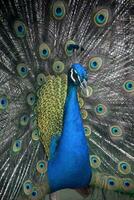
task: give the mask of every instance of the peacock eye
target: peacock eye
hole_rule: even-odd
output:
[[[130,186],[130,182],[128,181],[124,181],[124,185],[125,187],[129,187]]]
[[[34,129],[36,130],[33,130],[32,135],[32,139],[36,141],[37,141],[41,138],[39,137],[40,135],[39,130],[38,129]]]
[[[59,73],[58,74],[63,72],[65,66],[63,62],[59,61],[55,61],[53,64],[52,68],[55,73]]]
[[[39,47],[39,54],[41,59],[46,60],[48,59],[51,53],[51,51],[49,47],[46,43],[42,43]]]
[[[53,16],[56,20],[60,20],[63,19],[66,13],[66,11],[64,3],[61,1],[58,1],[54,2],[52,9],[53,15]]]
[[[129,174],[131,171],[131,166],[126,162],[123,161],[118,163],[118,168],[119,172],[125,175],[125,174]]]
[[[13,151],[16,153],[20,151],[22,146],[22,141],[20,140],[16,140],[13,145]]]
[[[124,191],[128,191],[132,190],[133,192],[134,185],[134,181],[133,183],[132,179],[128,178],[123,178],[122,181],[122,189],[123,187]]]
[[[115,184],[114,180],[110,179],[109,178],[108,183],[110,186],[114,186]]]
[[[8,100],[6,96],[1,96],[0,99],[0,110],[4,110],[7,109],[8,105]]]
[[[21,116],[20,119],[20,125],[23,126],[27,126],[27,125],[29,121],[29,116],[25,114]]]
[[[80,97],[79,96],[78,100],[80,108],[82,108],[84,105],[84,100]]]
[[[112,176],[108,176],[107,181],[107,185],[108,189],[116,189],[118,186],[118,179],[116,177]]]
[[[15,21],[14,25],[14,29],[17,36],[17,37],[21,38],[25,37],[26,33],[26,28],[25,24],[21,21]]]
[[[99,27],[103,27],[104,26],[108,23],[109,19],[109,11],[106,9],[102,9],[98,11],[94,16],[94,23]]]
[[[33,189],[33,190],[31,194],[32,198],[36,198],[38,194],[37,190],[34,188]]]
[[[118,126],[113,126],[111,127],[110,128],[110,132],[112,136],[121,136],[122,135],[122,131],[120,127]]]
[[[18,64],[17,67],[17,71],[20,77],[25,78],[28,74],[28,66],[26,64],[22,63],[20,64]]]
[[[84,109],[81,110],[82,119],[86,120],[88,117],[88,112]]]
[[[30,195],[32,192],[33,186],[31,181],[30,180],[26,180],[28,181],[24,182],[23,186],[23,190],[26,195]]]
[[[41,160],[41,161],[38,162],[36,166],[38,172],[42,174],[44,174],[47,170],[47,165],[46,161]]]
[[[45,75],[43,73],[39,73],[41,74],[38,74],[37,78],[37,82],[39,86],[43,85],[46,81]]]
[[[102,65],[102,63],[103,63],[101,58],[99,57],[93,57],[89,59],[88,63],[88,67],[90,71],[98,71]]]
[[[84,125],[84,129],[86,137],[90,137],[91,133],[91,129],[88,125]]]
[[[96,155],[91,155],[90,158],[90,163],[92,168],[96,168],[100,167],[101,163],[101,162],[100,158]]]
[[[28,105],[33,106],[35,102],[36,98],[34,94],[33,93],[29,93],[27,96],[27,101]]]
[[[123,87],[125,91],[130,92],[134,92],[134,81],[130,80],[128,80],[124,83]]]
[[[95,111],[97,115],[104,115],[107,111],[107,110],[106,106],[102,104],[98,104],[95,108]]]
[[[75,45],[75,42],[72,40],[68,40],[65,45],[65,52],[67,56],[72,56],[74,51],[72,46],[70,45]]]
[[[88,91],[88,92],[85,93],[82,89],[81,91],[81,95],[86,98],[90,97],[93,93],[93,90],[91,86],[89,86],[87,87]]]
[[[32,116],[30,119],[30,126],[32,130],[36,128],[37,126],[37,121],[35,116]]]

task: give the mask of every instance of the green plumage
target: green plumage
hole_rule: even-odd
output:
[[[40,137],[43,144],[45,148],[45,151],[48,157],[49,155],[50,142],[53,135],[61,134],[62,130],[63,116],[63,112],[65,101],[67,89],[67,78],[64,73],[64,75],[55,77],[50,76],[46,77],[46,83],[39,89],[38,94],[38,98],[36,110],[37,116],[37,123],[41,133],[40,132]]]

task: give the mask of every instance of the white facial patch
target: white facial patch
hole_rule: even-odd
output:
[[[73,82],[77,82],[76,81],[73,76],[73,69],[71,69],[71,80],[72,78]]]
[[[81,85],[81,80],[79,76],[78,75],[78,79]]]

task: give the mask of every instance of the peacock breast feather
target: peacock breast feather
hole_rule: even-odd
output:
[[[63,116],[64,107],[67,91],[67,76],[64,74],[57,76],[50,76],[52,75],[46,76],[46,80],[44,84],[39,88],[38,93],[38,97],[36,109],[37,121],[38,127],[40,131],[40,139],[45,149],[47,156],[49,156],[49,149],[51,138],[52,136],[56,134],[60,134],[62,130],[62,126]]]
[[[44,147],[46,155],[49,157],[49,151],[51,139],[53,135],[59,135],[62,133],[63,121],[64,106],[67,94],[67,75],[65,74],[54,76],[56,75],[50,75],[45,77],[45,81],[43,85],[38,89],[37,93],[37,97],[38,97],[36,106],[34,110],[35,110],[37,124],[40,134],[40,139]],[[81,109],[83,106],[83,101],[78,92],[78,99],[80,107]],[[80,111],[84,120],[84,117],[83,110]]]

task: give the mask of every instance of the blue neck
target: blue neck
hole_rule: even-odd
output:
[[[69,140],[73,145],[73,138],[75,141],[75,145],[76,143],[76,138],[79,138],[79,142],[83,137],[85,138],[84,132],[82,119],[81,116],[80,109],[78,101],[77,92],[77,86],[73,85],[69,85],[68,88],[66,100],[64,110],[63,124],[62,139],[64,140],[64,144],[65,144],[65,140]],[[67,142],[68,144],[68,141]]]
[[[83,124],[80,111],[77,94],[77,87],[73,85],[69,84],[68,83],[68,87],[67,96],[64,109],[63,128],[62,133],[55,157],[53,158],[55,159],[50,160],[48,164],[48,174],[49,182],[51,189],[52,192],[65,188],[78,188],[87,187],[90,181],[91,177],[91,171],[89,161],[89,150],[87,144],[86,138],[84,132]]]

